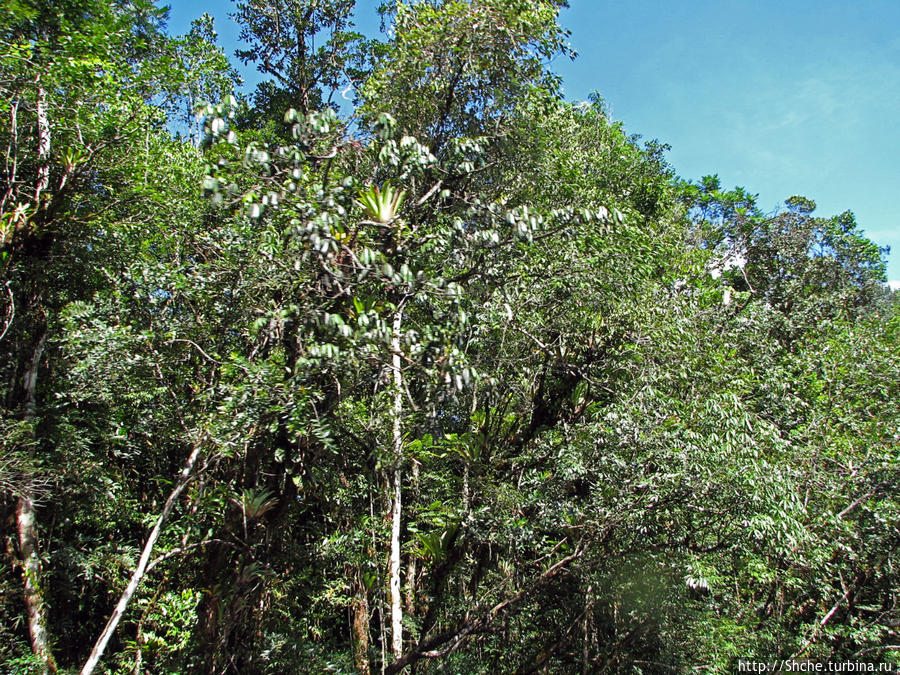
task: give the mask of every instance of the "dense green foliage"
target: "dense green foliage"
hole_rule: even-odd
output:
[[[230,95],[235,77],[206,16],[183,38],[165,35],[162,10],[142,0],[15,1],[0,9],[0,145],[5,152],[0,210],[0,367],[4,390],[0,435],[0,506],[7,559],[0,570],[0,670],[7,673],[104,672],[314,673],[325,672],[734,672],[739,660],[810,659],[900,664],[900,463],[900,310],[884,284],[884,252],[862,235],[851,213],[821,218],[810,199],[792,196],[778,214],[761,213],[752,194],[707,176],[698,183],[677,179],[657,143],[642,144],[608,116],[602,101],[566,104],[547,64],[567,48],[556,19],[563,0],[436,0],[384,3],[387,39],[371,42],[353,31],[350,0],[262,0],[235,5],[247,47],[237,56],[272,77],[245,99]],[[353,91],[353,106],[336,107],[337,93]]]

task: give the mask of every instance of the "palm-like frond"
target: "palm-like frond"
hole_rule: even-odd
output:
[[[383,224],[387,224],[395,218],[404,198],[406,193],[402,190],[396,191],[389,182],[385,182],[381,188],[371,185],[359,191],[359,198],[357,202],[366,212],[373,221]]]
[[[247,518],[252,519],[261,517],[267,511],[277,504],[278,502],[273,493],[267,489],[255,489],[251,488],[243,490],[241,506]]]

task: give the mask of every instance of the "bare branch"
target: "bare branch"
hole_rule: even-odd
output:
[[[848,598],[852,591],[852,587],[847,589],[843,596],[839,599],[812,632],[807,640],[799,650],[790,656],[788,660],[795,660],[804,654],[809,648],[820,631],[832,617],[843,602]]]
[[[81,671],[81,675],[90,675],[98,665],[108,643],[115,631],[129,604],[131,599],[148,569],[150,555],[162,531],[163,526],[174,507],[179,497],[194,475],[194,469],[201,453],[202,445],[198,440],[194,445],[190,454],[173,489],[169,495],[161,512],[145,544],[137,566],[102,632],[98,638],[87,661]]]
[[[439,179],[415,204],[416,207],[422,206],[443,184],[443,179]]]
[[[7,318],[2,333],[0,333],[0,340],[2,340],[5,336],[12,324],[15,316],[15,299],[10,286],[10,281],[6,281],[5,287],[9,295],[9,307],[7,311]]]
[[[584,551],[578,547],[575,552],[557,562],[541,574],[532,584],[487,610],[478,611],[476,618],[465,622],[458,628],[445,631],[430,639],[421,641],[412,651],[388,666],[385,670],[385,675],[395,675],[408,665],[415,663],[424,658],[440,658],[453,652],[471,635],[483,631],[500,615],[519,603],[535,590],[548,582],[558,574],[565,570],[566,566],[583,555]]]

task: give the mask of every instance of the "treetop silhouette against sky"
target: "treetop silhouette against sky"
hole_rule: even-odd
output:
[[[815,199],[821,216],[852,210],[869,238],[895,252],[888,257],[888,278],[900,286],[900,220],[896,200],[900,180],[895,161],[900,149],[895,111],[900,110],[900,42],[893,27],[900,25],[900,4],[887,0],[860,3],[802,0],[787,3],[774,1],[702,0],[687,7],[657,0],[575,0],[559,16],[579,57],[574,62],[560,58],[553,64],[569,100],[584,100],[595,90],[603,97],[614,119],[622,120],[627,131],[671,145],[667,158],[681,177],[694,180],[716,172],[724,186],[740,185],[759,197],[758,204],[765,213],[783,207],[783,200],[798,193]],[[206,11],[212,15],[225,52],[232,56],[238,45],[238,26],[229,18],[234,3],[187,0],[171,7],[170,32],[187,32],[192,20]],[[358,0],[356,12],[357,30],[372,35],[379,33],[378,0]],[[240,69],[248,90],[263,78],[250,66]]]

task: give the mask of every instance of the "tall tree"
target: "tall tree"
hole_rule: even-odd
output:
[[[352,16],[355,0],[267,0],[263,2],[238,2],[234,17],[241,25],[241,38],[248,48],[237,50],[237,56],[245,63],[255,63],[258,70],[271,78],[257,88],[255,99],[257,120],[279,119],[288,108],[298,109],[304,115],[338,103],[333,99],[337,93],[346,94],[363,75],[365,63],[365,42],[362,35],[352,30]]]

